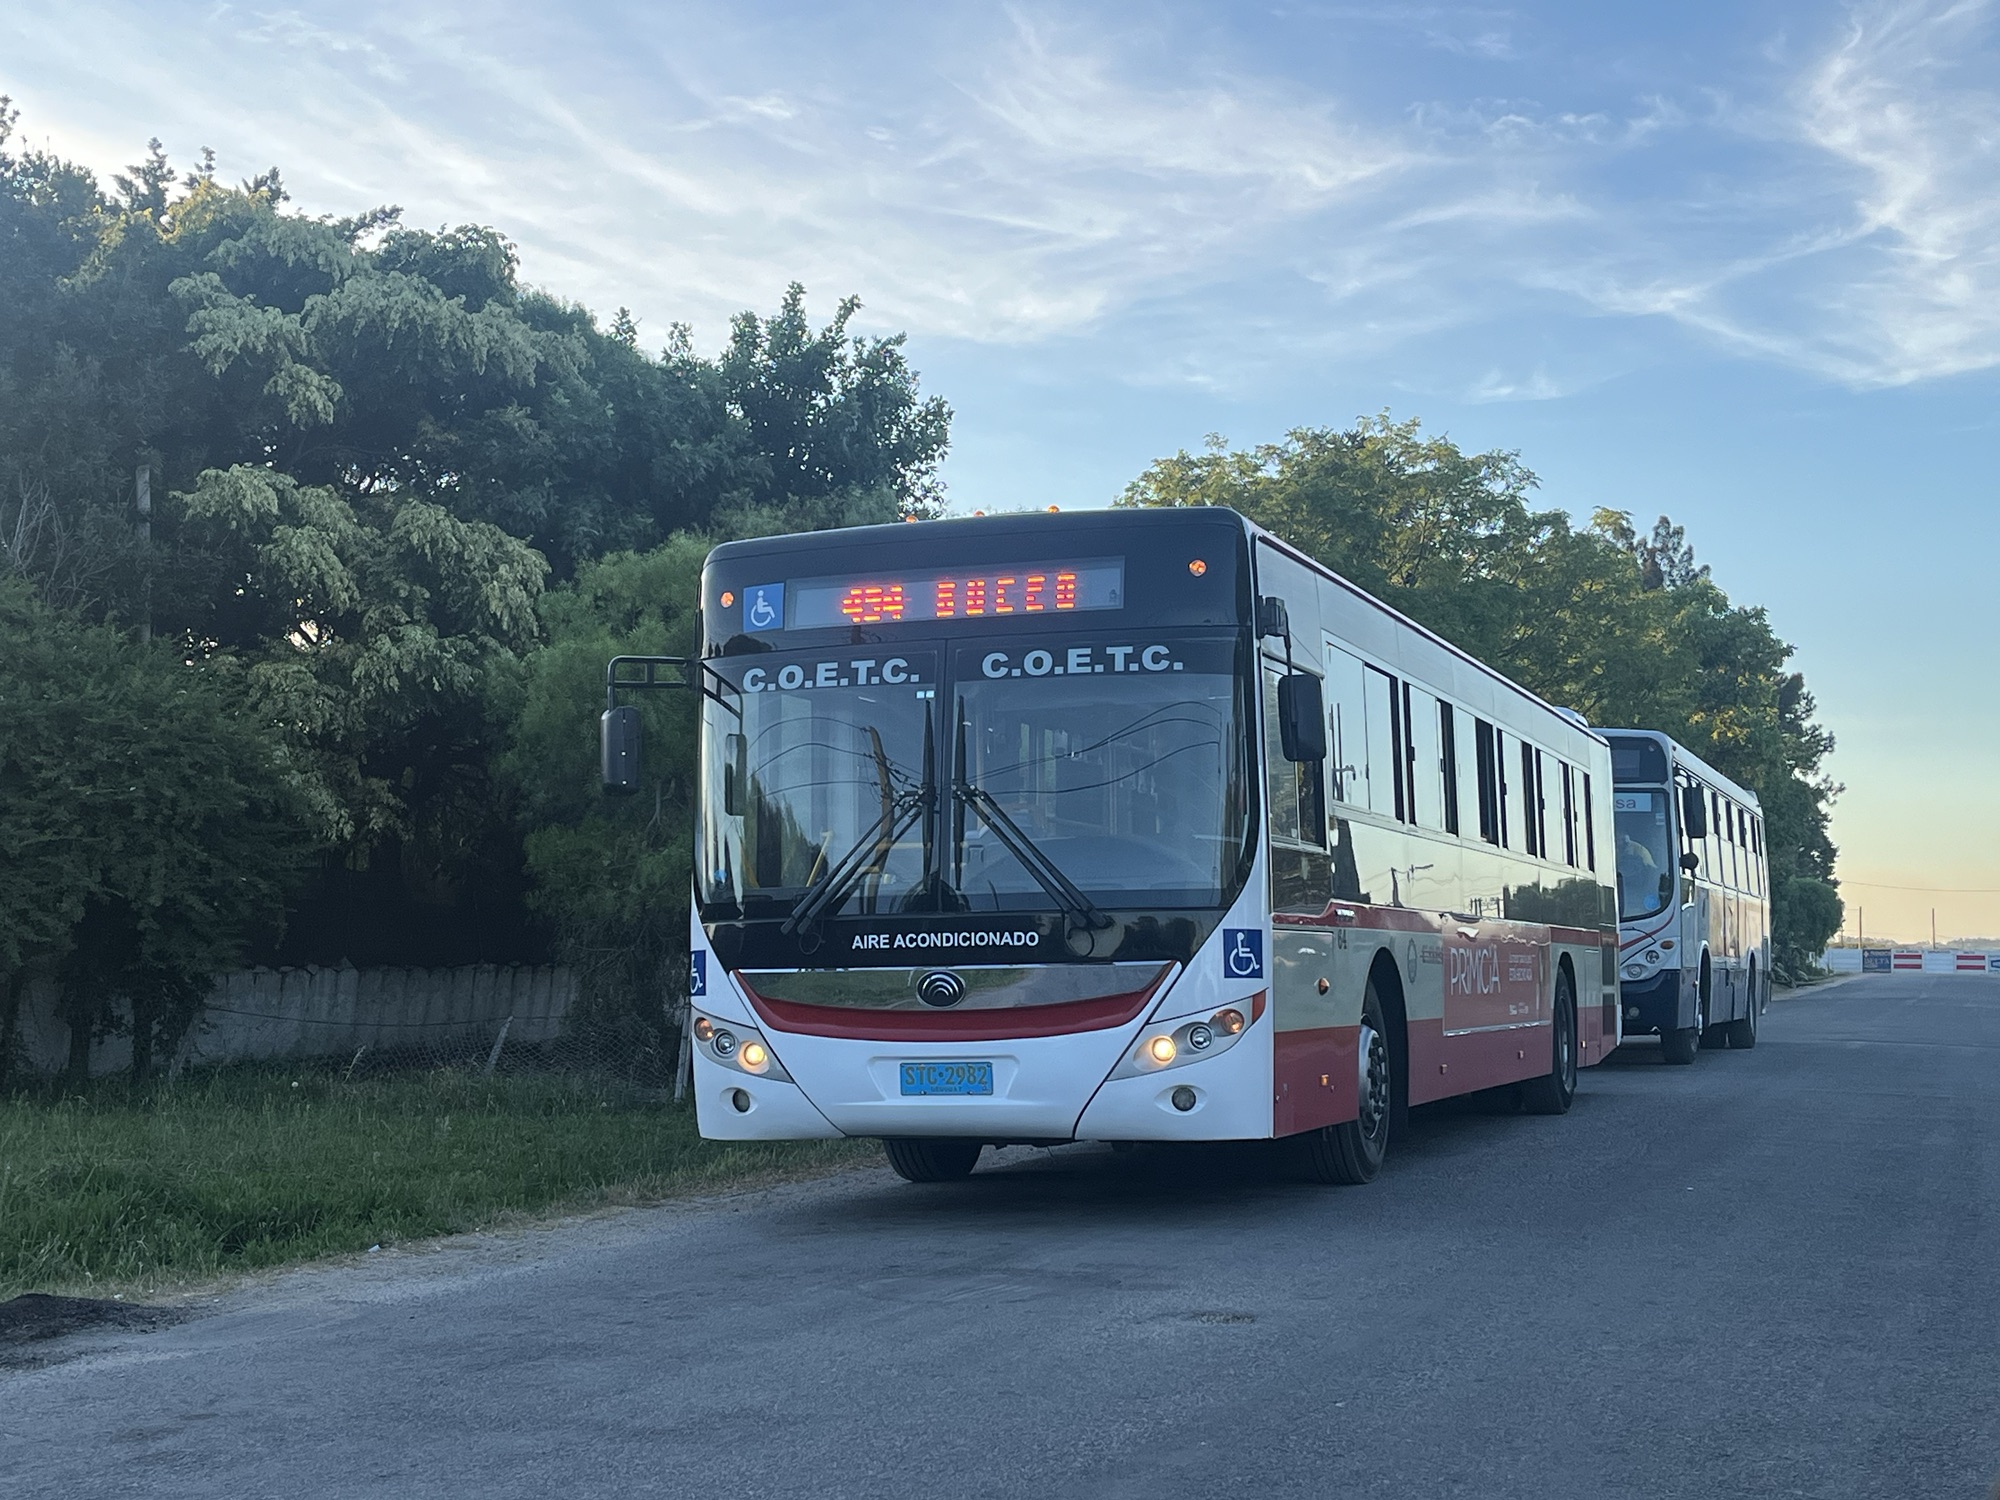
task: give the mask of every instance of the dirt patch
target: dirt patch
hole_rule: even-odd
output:
[[[120,1330],[142,1332],[157,1331],[188,1316],[185,1310],[127,1303],[123,1301],[66,1297],[31,1292],[0,1303],[0,1370],[38,1368],[66,1356],[57,1341],[83,1333]]]

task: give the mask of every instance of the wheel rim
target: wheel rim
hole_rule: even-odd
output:
[[[1359,1122],[1363,1135],[1371,1141],[1379,1140],[1386,1130],[1390,1104],[1390,1081],[1386,1041],[1380,1032],[1364,1021],[1361,1029],[1358,1059],[1359,1087]]]
[[[1575,1085],[1577,1066],[1576,1062],[1574,1008],[1573,1003],[1565,1003],[1558,1020],[1558,1076],[1565,1093],[1573,1092]]]

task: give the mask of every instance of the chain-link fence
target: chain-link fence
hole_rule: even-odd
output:
[[[577,1073],[614,1078],[644,1089],[678,1092],[686,1060],[678,996],[654,1006],[596,994],[568,967],[479,965],[445,969],[322,967],[247,970],[221,976],[198,1017],[162,1064],[170,1078],[191,1069],[250,1062],[283,1062],[337,1070],[349,1077],[403,1070],[449,1068],[492,1076],[528,1073]],[[51,984],[31,984],[16,1020],[15,1056],[28,1071],[49,1075],[69,1066],[71,1038]],[[116,1032],[93,1039],[89,1072],[113,1075],[130,1067],[130,1040]]]

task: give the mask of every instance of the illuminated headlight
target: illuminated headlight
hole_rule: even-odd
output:
[[[1247,1021],[1241,1010],[1226,1008],[1212,1014],[1159,1023],[1146,1028],[1126,1058],[1112,1074],[1113,1078],[1151,1074],[1216,1056],[1232,1047],[1247,1030]]]
[[[700,1049],[720,1065],[757,1077],[790,1082],[789,1076],[761,1034],[750,1028],[715,1022],[705,1016],[695,1016],[691,1028]]]

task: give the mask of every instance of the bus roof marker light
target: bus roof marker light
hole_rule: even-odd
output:
[[[1188,564],[1188,570],[1191,576],[1198,578],[1204,576],[1207,570],[1207,566],[1204,560],[1198,558],[1191,560]]]

